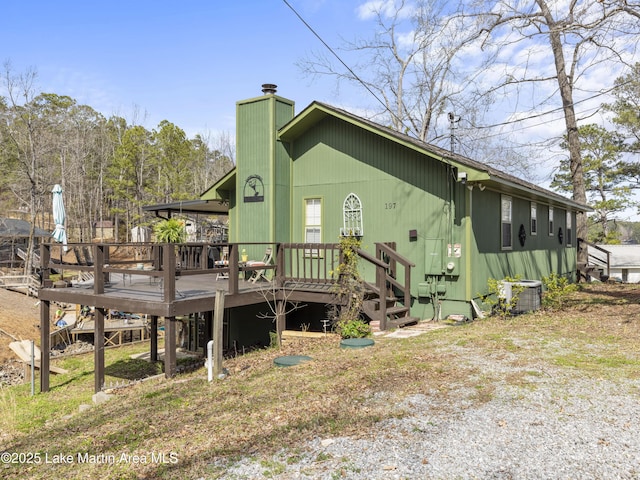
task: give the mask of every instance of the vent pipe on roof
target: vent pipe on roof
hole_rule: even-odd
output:
[[[275,94],[277,90],[277,85],[273,84],[263,84],[262,87],[262,92],[266,95],[271,94]]]

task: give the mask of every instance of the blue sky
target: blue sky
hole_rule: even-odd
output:
[[[278,84],[278,94],[295,101],[297,113],[314,100],[326,102],[360,114],[375,106],[379,110],[378,102],[361,87],[342,83],[338,91],[334,78],[306,78],[295,64],[315,51],[330,55],[322,44],[282,0],[185,0],[180,2],[164,0],[109,0],[101,2],[82,0],[12,0],[3,3],[0,31],[0,62],[10,61],[13,73],[22,73],[33,67],[38,73],[37,91],[69,96],[92,107],[106,116],[117,115],[152,130],[165,119],[179,126],[191,137],[200,133],[216,138],[219,133],[235,135],[235,102],[261,95],[261,83]],[[292,6],[330,46],[338,51],[345,41],[372,37],[376,22],[359,17],[359,7],[377,0],[287,0]],[[560,110],[553,115],[513,125],[511,132],[505,130],[500,134],[524,146],[556,137],[565,130]],[[619,72],[612,74],[605,64],[582,79],[592,92],[609,87]],[[519,117],[511,103],[519,104],[523,98],[502,97],[492,108],[490,123]],[[557,149],[545,153],[549,160],[538,157],[538,161],[551,166],[539,169],[548,173],[564,152]],[[490,83],[500,81],[505,72],[500,63],[483,73]],[[579,106],[584,112],[594,111],[606,98],[599,97]],[[542,46],[537,55],[544,53],[541,65],[549,66],[548,47]],[[518,58],[518,52],[502,51],[508,64]],[[559,99],[550,90],[549,95],[559,107]],[[545,184],[552,177],[549,172],[541,181]],[[530,52],[522,50],[528,60]]]
[[[112,0],[101,2],[62,0],[31,0],[23,2],[11,1],[3,4],[3,20],[0,29],[0,62],[11,61],[13,73],[22,73],[32,66],[38,73],[37,89],[41,91],[70,96],[108,116],[116,114],[131,120],[137,111],[137,122],[152,129],[164,118],[184,129],[189,136],[206,132],[233,132],[235,125],[235,101],[262,95],[259,87],[264,83],[278,84],[278,94],[294,100],[298,112],[314,100],[348,104],[348,100],[337,101],[334,82],[328,78],[316,80],[303,76],[295,63],[313,50],[322,50],[322,44],[281,0],[242,0],[238,1],[202,0],[171,1],[159,0]],[[357,19],[356,9],[363,0],[289,0],[289,2],[331,47],[338,47],[342,38],[351,38],[372,25]],[[350,96],[343,88],[340,94],[354,100],[355,90]]]
[[[39,73],[37,88],[41,91],[70,96],[82,104],[87,104],[107,116],[118,115],[151,129],[166,119],[185,130],[190,137],[198,133],[235,132],[235,101],[261,95],[261,83],[278,84],[278,94],[295,101],[297,113],[314,100],[330,103],[358,114],[381,105],[363,88],[342,82],[338,91],[334,78],[306,78],[295,64],[314,51],[331,56],[323,45],[282,0],[185,0],[181,2],[164,0],[110,0],[99,2],[72,0],[28,0],[5,2],[0,30],[0,61],[10,60],[14,74],[32,67]],[[331,47],[339,52],[345,41],[371,37],[376,27],[374,20],[363,20],[357,10],[367,3],[376,4],[383,0],[287,0],[291,5]],[[520,144],[539,142],[558,135],[564,128],[561,110],[532,122],[514,125]],[[489,124],[519,118],[515,111],[528,96],[516,98],[505,96],[492,106],[491,118],[483,120]],[[518,54],[514,46],[501,52],[502,60],[484,71],[485,81],[492,85],[504,79],[503,63],[517,62]],[[594,91],[612,85],[613,78],[610,70],[602,67],[585,80]],[[548,45],[539,50],[541,76],[548,75],[542,69],[551,66]],[[559,99],[552,89],[531,99],[550,97],[559,108]],[[463,61],[472,61],[475,57],[472,49]],[[606,99],[598,98],[592,102],[596,107]],[[525,58],[530,59],[530,52],[524,50]],[[542,110],[550,110],[554,105],[546,105]]]
[[[0,24],[0,62],[10,61],[14,75],[32,68],[38,72],[37,91],[69,96],[107,116],[117,115],[153,130],[163,119],[174,123],[192,137],[199,133],[210,134],[213,142],[220,133],[235,136],[235,105],[237,101],[262,95],[262,83],[277,83],[279,95],[294,100],[298,113],[315,99],[364,115],[374,107],[379,111],[381,105],[363,88],[344,83],[337,90],[335,79],[328,77],[313,79],[305,76],[295,64],[316,51],[331,56],[323,45],[282,0],[109,0],[98,2],[83,0],[7,0],[3,3]],[[363,4],[381,5],[383,0],[287,0],[291,5],[331,47],[339,52],[345,41],[372,37],[377,23],[361,15]],[[561,135],[565,128],[556,89],[552,83],[542,97],[531,95],[529,99],[550,98],[554,100],[540,109],[556,113],[536,118],[526,109],[516,112],[527,100],[527,95],[498,98],[485,122],[498,123],[508,119],[507,126],[496,136],[514,140],[514,147],[532,145]],[[503,81],[507,65],[521,54],[532,71],[532,59],[539,59],[540,77],[552,66],[548,45],[540,45],[537,49],[516,51],[505,49],[493,68],[482,71],[488,86]],[[609,87],[618,74],[603,63],[581,78],[593,93]],[[550,181],[552,168],[566,152],[555,147],[537,155],[542,185]],[[607,98],[598,97],[580,105],[578,114],[594,111]],[[471,49],[463,61],[474,61],[477,51]],[[601,121],[601,117],[584,115],[590,122]],[[529,119],[525,122],[509,123],[518,118]],[[340,53],[349,62],[348,53]]]

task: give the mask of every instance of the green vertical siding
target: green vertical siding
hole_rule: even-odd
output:
[[[519,276],[524,279],[539,280],[553,272],[575,279],[576,268],[576,245],[574,228],[572,247],[559,242],[557,232],[560,227],[566,232],[566,209],[554,205],[554,234],[549,236],[548,222],[549,218],[549,203],[537,202],[537,234],[531,235],[531,200],[512,196],[512,216],[513,248],[509,250],[502,250],[500,232],[501,192],[486,190],[482,192],[476,189],[472,192],[473,198],[472,221],[472,247],[475,251],[471,274],[472,282],[472,297],[487,292],[487,282],[489,278],[499,279]],[[524,246],[520,244],[518,233],[520,225],[524,225],[526,236]],[[575,213],[572,214],[575,226]]]
[[[293,118],[294,112],[293,102],[274,95],[267,95],[237,103],[237,138],[236,142],[237,172],[236,208],[239,210],[235,216],[232,241],[257,242],[287,241],[289,237],[290,185],[290,161],[287,152],[276,136],[277,129]],[[245,200],[245,195],[253,191],[246,187],[246,181],[252,176],[258,176],[261,181],[263,201],[250,202]],[[253,257],[260,252],[249,252]]]
[[[548,199],[537,193],[537,235],[531,235],[530,218],[530,201],[522,197],[523,191],[513,187],[503,187],[511,192],[513,249],[501,249],[501,185],[496,182],[483,190],[457,182],[457,169],[447,163],[331,115],[320,117],[294,136],[291,144],[277,139],[277,130],[293,118],[293,102],[272,95],[237,103],[237,141],[236,194],[231,205],[232,241],[249,242],[304,242],[305,198],[322,199],[322,242],[338,242],[343,220],[343,203],[348,194],[355,193],[362,202],[363,228],[362,247],[373,254],[375,242],[395,242],[399,253],[416,264],[412,271],[412,314],[420,318],[445,317],[449,314],[472,315],[470,300],[487,292],[487,279],[518,275],[525,279],[540,279],[553,271],[566,276],[575,275],[576,264],[575,215],[573,222],[572,247],[558,242],[558,229],[562,228],[566,240],[566,210],[555,204],[553,236],[548,233]],[[251,175],[259,175],[264,185],[264,202],[245,202],[244,183]],[[374,281],[374,269],[362,262],[363,275],[367,281]],[[527,234],[524,246],[517,239],[521,223]],[[409,231],[417,231],[417,238],[410,238]],[[249,252],[252,257],[259,257],[260,252]]]
[[[462,223],[465,194],[460,195],[460,186],[454,180],[449,166],[336,119],[328,118],[311,129],[290,147],[294,158],[293,183],[293,241],[302,241],[304,237],[304,199],[314,197],[322,198],[323,214],[323,242],[337,242],[343,222],[342,211],[344,199],[352,192],[362,201],[364,234],[362,240],[364,250],[374,253],[374,242],[396,242],[398,252],[413,261],[417,266],[412,271],[412,285],[416,298],[411,313],[422,318],[433,317],[432,298],[417,300],[418,284],[432,278],[427,275],[427,259],[431,259],[433,245],[440,245],[441,255],[446,255],[447,244],[463,242]],[[453,298],[464,298],[464,286],[458,277],[460,265],[453,276],[446,276],[441,272],[434,281],[446,285],[447,295]],[[374,281],[374,270],[362,263],[365,279]],[[409,230],[416,230],[418,235],[416,241],[409,238]]]

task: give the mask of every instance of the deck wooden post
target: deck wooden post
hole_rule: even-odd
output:
[[[150,358],[151,362],[158,362],[158,316],[152,315],[150,325]]]
[[[94,247],[94,292],[96,295],[100,295],[104,293],[105,276],[108,275],[103,273],[103,268],[106,260],[105,253],[105,245],[101,244],[95,244]]]
[[[40,374],[40,392],[48,392],[50,387],[49,379],[50,375],[50,301],[40,301],[41,343]]]
[[[161,266],[161,248],[158,244],[153,244],[151,247],[151,252],[150,257],[152,261],[154,270],[159,270]]]
[[[239,269],[239,256],[238,249],[236,244],[229,244],[229,274],[228,287],[230,295],[234,295],[238,293]]]
[[[379,320],[380,322],[379,327],[381,331],[386,331],[387,327],[387,297],[388,295],[386,281],[386,275],[382,266],[376,265],[376,274],[377,286],[379,293],[379,316],[380,316]]]
[[[103,265],[108,265],[110,262],[110,250],[109,245],[105,244],[102,244],[103,255],[103,259],[104,259]],[[111,274],[107,272],[105,273],[104,274],[104,283],[109,284],[111,280]]]
[[[52,283],[50,279],[51,270],[50,267],[50,255],[51,253],[50,248],[50,244],[43,243],[40,247],[40,253],[41,261],[40,259],[41,277],[41,288],[47,288],[51,287]]]
[[[94,391],[97,393],[103,390],[105,378],[105,359],[104,355],[105,333],[105,309],[101,308],[95,308],[94,323],[95,321],[94,336],[94,374],[95,378]]]
[[[176,352],[176,322],[175,317],[165,317],[165,356],[164,360],[165,366],[165,377],[170,378],[175,376],[177,371]]]
[[[276,287],[279,288],[283,287],[285,282],[285,266],[284,249],[282,243],[278,243],[276,246],[276,275],[275,277]]]
[[[222,373],[223,351],[223,334],[224,312],[224,305],[225,293],[221,290],[216,290],[213,320],[213,345],[214,349],[213,362],[213,374],[217,376]]]
[[[174,244],[164,244],[162,256],[163,256],[162,264],[163,274],[163,302],[168,303],[175,301],[176,290],[175,286],[176,270],[176,258]]]

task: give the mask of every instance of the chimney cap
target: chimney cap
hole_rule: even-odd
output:
[[[265,83],[267,84],[262,84],[262,91],[265,95],[268,94],[275,94],[277,90],[277,85],[273,84],[271,84]]]

